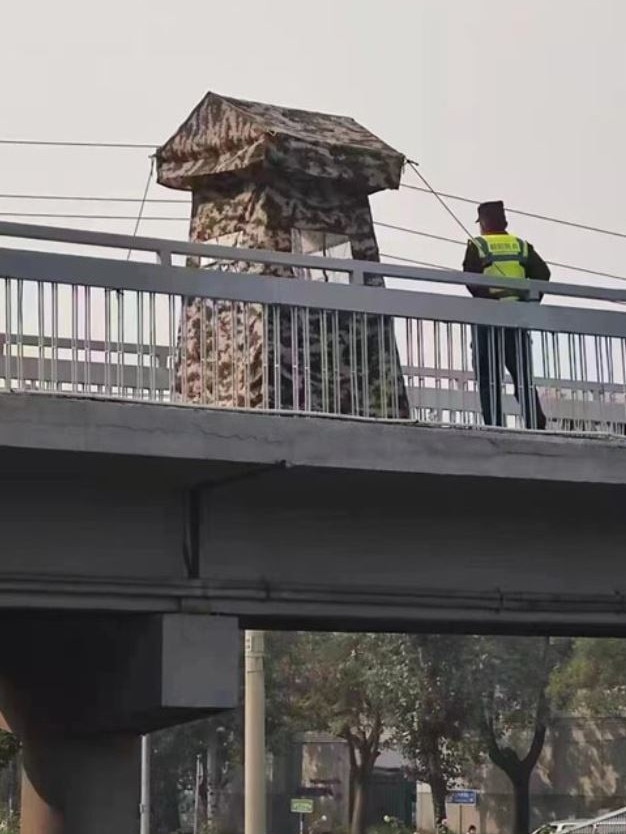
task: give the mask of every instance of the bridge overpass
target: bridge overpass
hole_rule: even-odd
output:
[[[132,831],[134,826],[136,734],[235,704],[237,692],[238,629],[284,627],[623,634],[626,629],[626,588],[621,567],[626,529],[626,361],[625,290],[519,281],[527,292],[546,291],[544,304],[497,304],[463,295],[468,276],[434,270],[0,223],[6,246],[0,250],[0,449],[3,544],[0,566],[0,617],[14,638],[0,661],[0,701],[6,722],[27,738],[27,763],[36,795],[47,798],[42,814],[64,803],[66,832]],[[286,314],[296,349],[283,357],[295,382],[289,408],[276,398],[255,409],[233,392],[232,402],[188,401],[184,368],[185,332],[179,332],[180,311],[189,298],[203,298],[205,311],[231,311],[235,321],[261,311],[264,320]],[[508,428],[482,427],[470,352],[473,327],[492,326],[496,351],[504,329],[531,333],[534,375],[549,422],[548,432],[525,431],[513,398],[504,397]],[[386,414],[369,409],[365,330],[374,327],[380,333],[379,352],[396,355],[385,334],[395,335],[401,372],[384,383],[407,388],[411,414],[401,414],[397,392],[385,398]],[[350,373],[339,378],[335,354],[340,321],[350,341]],[[312,378],[315,327],[328,340],[320,380]],[[207,351],[198,373],[218,378],[219,348],[214,358]],[[244,260],[258,264],[258,275],[238,274],[228,265]],[[370,273],[387,278],[387,288],[366,286]],[[262,274],[269,266],[291,271],[291,278]],[[312,385],[322,386],[321,407],[309,398]],[[472,284],[501,285],[502,281],[471,276]],[[240,353],[238,374],[251,373]],[[341,385],[349,386],[351,397],[336,396]],[[266,379],[282,371],[267,363]],[[142,260],[123,259],[131,247]]]

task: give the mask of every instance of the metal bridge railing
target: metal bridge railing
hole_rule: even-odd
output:
[[[626,834],[626,808],[620,808],[620,809],[583,822],[568,829],[567,834]]]
[[[545,412],[550,429],[625,432],[626,416],[626,292],[608,288],[525,281],[516,282],[411,267],[205,245],[0,222],[0,235],[10,245],[0,249],[0,391],[31,391],[228,408],[258,408],[376,419],[406,419],[450,425],[480,426],[486,407],[494,421],[516,428],[537,424],[537,406]],[[467,283],[545,293],[544,304],[495,302],[467,297],[463,288]],[[536,386],[540,398],[513,397],[512,374],[523,388]],[[149,261],[124,261],[131,248]],[[96,251],[96,255],[77,254],[86,247]],[[385,279],[393,286],[370,286]],[[62,244],[64,252],[50,251]]]

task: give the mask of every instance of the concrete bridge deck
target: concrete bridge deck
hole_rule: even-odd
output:
[[[234,615],[246,626],[341,627],[478,630],[536,630],[621,633],[626,630],[626,578],[622,569],[626,524],[626,441],[616,437],[444,428],[378,422],[249,413],[21,394],[0,396],[0,500],[4,509],[0,606],[21,607],[157,612],[188,611]]]

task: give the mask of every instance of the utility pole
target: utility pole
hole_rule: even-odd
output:
[[[265,693],[264,670],[264,631],[245,631],[245,752],[244,756],[245,786],[245,834],[266,834],[266,766],[265,743]]]
[[[141,782],[140,815],[140,834],[150,834],[150,806],[151,802],[150,793],[151,765],[151,743],[149,734],[141,736]]]

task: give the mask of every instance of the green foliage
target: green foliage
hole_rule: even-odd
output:
[[[20,748],[19,740],[11,733],[0,730],[0,770],[5,768],[12,760],[18,752]]]
[[[216,717],[166,729],[152,735],[153,767],[152,765],[154,829],[157,834],[178,830],[180,823],[178,808],[182,792],[194,792],[196,774],[196,759],[199,754],[205,762],[208,746],[216,748],[221,781],[219,787],[227,784],[240,754],[240,721],[239,712],[224,712]]]
[[[276,692],[284,721],[291,731],[315,730],[328,733],[346,741],[350,759],[351,807],[351,834],[365,834],[366,797],[373,768],[383,746],[388,742],[383,733],[390,719],[391,694],[394,686],[393,637],[389,635],[365,634],[306,634],[298,634],[277,656],[283,683],[279,686],[275,679],[272,691]]]
[[[296,661],[302,636],[294,632],[268,632],[265,636],[265,676],[266,698],[266,743],[271,752],[276,753],[285,750],[293,734],[302,730],[302,717],[291,688],[298,665]]]
[[[468,760],[474,761],[479,758],[474,730],[476,705],[469,692],[467,669],[471,668],[474,649],[474,639],[452,636],[419,635],[396,638],[394,657],[395,662],[393,696],[393,740],[410,764],[414,777],[431,785],[438,783],[441,791],[447,790],[462,774]]]
[[[479,725],[489,757],[508,777],[513,788],[514,806],[513,834],[528,834],[530,815],[529,787],[531,776],[544,746],[547,730],[555,714],[555,706],[550,691],[550,679],[567,661],[571,652],[572,640],[543,637],[477,637],[479,650],[476,664],[481,715]]]
[[[626,641],[620,638],[580,638],[574,641],[572,654],[568,661],[556,670],[552,677],[549,689],[552,698],[561,709],[567,709],[595,716],[624,716],[626,712]]]
[[[274,701],[272,707],[273,715],[280,714],[283,727],[287,726],[293,732],[308,730],[326,732],[344,740],[363,739],[373,733],[380,734],[388,713],[390,688],[393,684],[389,650],[391,639],[389,635],[364,634],[331,634],[304,633],[295,635],[278,660],[268,691]]]
[[[524,753],[528,735],[540,725],[547,727],[553,718],[555,705],[550,695],[550,682],[553,675],[566,663],[571,651],[571,640],[539,637],[501,637],[477,638],[476,691],[480,698],[483,715],[483,727],[488,727],[496,739],[505,740],[520,755]]]

